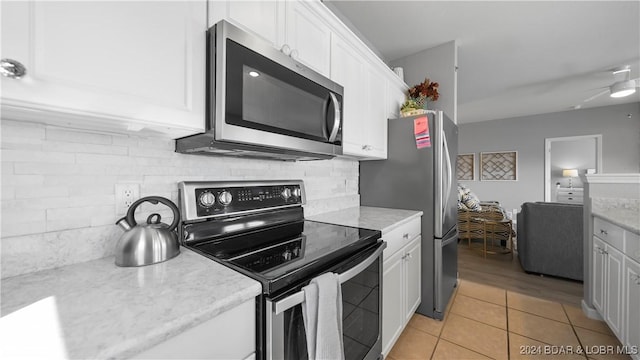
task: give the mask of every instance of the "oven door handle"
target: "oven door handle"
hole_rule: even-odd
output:
[[[386,242],[383,242],[368,258],[352,268],[338,275],[340,284],[343,284],[362,272],[376,260],[387,246]],[[283,299],[273,304],[273,312],[277,315],[295,306],[304,302],[305,298],[304,291],[300,291]]]

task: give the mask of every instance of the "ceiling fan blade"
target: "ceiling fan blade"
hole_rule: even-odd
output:
[[[583,103],[585,103],[595,99],[596,98],[605,94],[609,92],[609,89],[605,90],[604,90],[599,93],[596,94],[584,100]]]

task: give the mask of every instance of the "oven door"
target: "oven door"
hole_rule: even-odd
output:
[[[382,349],[381,340],[382,251],[386,247],[386,243],[380,241],[378,244],[328,270],[338,274],[342,285],[343,325],[343,336],[345,360],[371,360],[380,358]],[[286,359],[307,359],[306,334],[303,321],[302,306],[304,295],[300,286],[276,298],[266,300],[266,329],[265,354],[267,360]]]

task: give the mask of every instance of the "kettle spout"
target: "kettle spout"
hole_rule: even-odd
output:
[[[132,228],[131,224],[129,224],[126,217],[122,217],[124,218],[120,218],[116,223],[116,225],[121,226],[119,227],[125,231],[131,230],[130,229]]]

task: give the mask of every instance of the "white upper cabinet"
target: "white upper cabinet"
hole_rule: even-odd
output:
[[[362,147],[366,138],[362,126],[365,115],[366,97],[363,93],[363,84],[365,80],[364,60],[349,44],[337,36],[332,39],[331,62],[333,65],[331,69],[331,79],[344,87],[343,116],[343,151],[345,155],[358,155],[363,152]]]
[[[208,26],[210,27],[222,19],[229,21],[242,28],[251,32],[269,42],[275,47],[280,48],[284,40],[285,19],[285,4],[281,1],[209,1],[209,19]]]
[[[404,100],[405,84],[361,41],[318,0],[301,1],[287,0],[265,1],[209,1],[209,26],[220,20],[225,19],[263,38],[285,53],[319,73],[325,75],[344,87],[343,112],[343,155],[363,160],[382,159],[387,158],[387,119],[399,117],[399,107]]]
[[[2,78],[2,109],[4,118],[31,120],[68,126],[124,132],[142,130],[165,133],[174,138],[203,131],[205,124],[205,89],[206,1],[170,2],[62,2],[30,1],[26,2],[2,2],[2,58],[17,60],[26,67],[26,75],[19,79]]]
[[[407,89],[403,86],[398,85],[399,80],[394,81],[388,81],[387,92],[387,116],[391,119],[400,117],[400,109],[402,105],[406,99],[406,95]]]
[[[323,75],[329,76],[330,70],[330,54],[331,30],[322,16],[323,7],[320,2],[314,1],[231,1],[209,1],[209,27],[223,19],[243,28],[271,43],[276,48]]]
[[[331,58],[330,60],[331,46],[331,29],[322,19],[319,12],[326,11],[321,3],[313,1],[309,2],[305,1],[286,1],[286,34],[284,43],[290,47],[292,57],[308,66],[314,70],[328,77],[330,76]]]
[[[386,80],[380,71],[372,67],[367,68],[366,86],[365,88],[368,94],[366,97],[367,103],[364,109],[365,116],[361,124],[366,138],[363,145],[364,157],[375,159],[386,159],[387,155],[387,111],[386,102],[387,96],[386,92],[387,88]]]
[[[383,75],[367,62],[362,54],[349,42],[334,34],[331,44],[331,79],[344,87],[343,120],[343,155],[353,156],[362,159],[385,159],[387,152],[387,135],[386,80]]]

